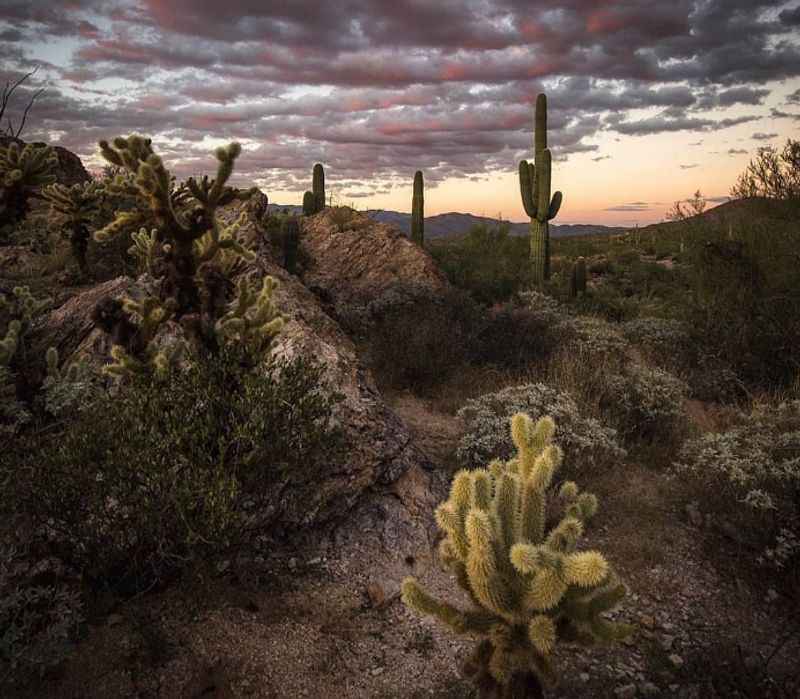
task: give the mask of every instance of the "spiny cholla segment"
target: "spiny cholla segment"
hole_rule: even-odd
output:
[[[563,502],[564,518],[553,528],[546,531],[546,494],[562,458],[562,449],[551,443],[556,424],[547,416],[536,423],[520,412],[511,419],[512,438],[518,451],[516,457],[506,462],[495,460],[486,468],[459,471],[454,478],[449,499],[436,509],[437,524],[447,534],[440,546],[440,558],[454,572],[459,586],[468,594],[475,608],[465,612],[430,596],[412,577],[403,581],[403,601],[417,611],[435,616],[458,633],[473,634],[483,638],[470,662],[473,679],[484,689],[491,684],[495,693],[486,696],[505,696],[500,689],[519,682],[519,678],[531,674],[538,680],[548,682],[554,678],[549,658],[557,640],[593,643],[621,638],[630,631],[627,627],[609,622],[600,615],[619,604],[626,590],[600,552],[576,550],[586,523],[597,511],[597,499],[570,481],[561,484],[558,495]]]
[[[24,218],[29,208],[29,200],[35,190],[55,182],[56,178],[52,171],[58,166],[58,158],[56,153],[51,147],[28,144],[21,147],[17,142],[11,142],[6,146],[0,146],[0,228],[12,227]]]
[[[531,219],[531,253],[534,283],[540,287],[550,276],[549,221],[556,217],[561,205],[563,197],[560,191],[555,192],[551,201],[551,154],[547,146],[547,103],[545,94],[539,94],[536,101],[534,121],[534,164],[522,159],[519,165],[519,178],[523,205],[527,214]]]

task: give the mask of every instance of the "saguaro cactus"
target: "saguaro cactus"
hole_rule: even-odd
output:
[[[585,259],[581,256],[576,261],[573,267],[570,283],[570,297],[576,297],[580,294],[586,295],[586,282],[587,276]]]
[[[315,203],[315,213],[322,211],[325,207],[325,183],[324,172],[322,164],[316,163],[313,169],[313,176],[312,187]]]
[[[534,121],[534,164],[522,159],[519,164],[519,178],[523,205],[527,214],[531,217],[531,257],[533,269],[533,282],[540,287],[550,276],[549,221],[556,217],[561,205],[563,196],[559,190],[551,197],[551,154],[547,146],[547,103],[545,94],[539,94],[536,101]]]
[[[424,242],[424,190],[423,175],[421,171],[416,171],[414,178],[412,202],[411,237],[413,241],[422,246]]]
[[[597,511],[597,498],[590,493],[580,493],[575,482],[564,482],[557,491],[564,513],[560,523],[547,531],[546,496],[555,472],[562,460],[562,450],[551,442],[556,426],[548,416],[535,423],[521,412],[511,419],[511,434],[519,453],[507,463],[496,459],[487,468],[460,471],[454,477],[449,499],[435,510],[437,523],[447,536],[440,545],[440,558],[455,574],[457,583],[468,595],[474,607],[466,612],[432,597],[411,577],[402,583],[403,602],[415,610],[436,617],[456,632],[483,637],[464,669],[477,685],[481,697],[512,698],[539,697],[554,677],[549,658],[557,640],[591,643],[620,639],[630,633],[629,627],[606,620],[600,615],[620,603],[627,590],[598,551],[576,551],[586,523]]]

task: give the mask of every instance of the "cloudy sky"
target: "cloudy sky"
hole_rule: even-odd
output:
[[[245,148],[238,164],[238,184],[258,183],[276,203],[299,203],[317,160],[325,165],[328,186],[341,204],[410,211],[413,171],[425,171],[427,216],[452,210],[525,221],[516,175],[517,160],[532,157],[532,105],[538,91],[548,93],[554,188],[564,190],[565,202],[557,222],[631,225],[661,220],[672,203],[699,189],[710,199],[721,202],[757,147],[800,136],[800,0],[147,0],[0,0],[0,79],[41,66],[29,87],[47,86],[30,114],[23,137],[57,143],[78,153],[90,169],[99,169],[96,141],[136,132],[152,136],[157,150],[180,177],[213,171],[212,147],[237,139]],[[14,107],[27,102],[22,88],[6,114],[17,120]]]

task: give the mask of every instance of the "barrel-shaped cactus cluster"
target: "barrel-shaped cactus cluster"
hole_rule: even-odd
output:
[[[436,520],[446,535],[440,546],[440,558],[455,574],[456,581],[472,602],[472,609],[464,611],[429,595],[414,578],[407,578],[402,585],[403,601],[411,608],[439,619],[454,631],[482,638],[464,669],[485,697],[538,697],[555,676],[549,659],[557,641],[593,643],[621,639],[631,631],[627,626],[609,621],[601,615],[617,606],[627,591],[601,553],[576,549],[587,522],[596,512],[598,504],[595,495],[580,492],[574,481],[563,482],[557,490],[563,516],[558,524],[547,531],[547,501],[554,476],[562,460],[562,450],[552,442],[556,424],[547,416],[535,423],[526,414],[518,413],[511,420],[511,432],[518,454],[507,462],[495,460],[488,467],[456,473],[448,500],[436,509]]]

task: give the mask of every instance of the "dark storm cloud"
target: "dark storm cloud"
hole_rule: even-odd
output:
[[[680,164],[679,166],[682,170],[686,170],[693,169],[699,167],[699,164]]]
[[[241,177],[260,177],[273,186],[306,188],[310,163],[324,161],[340,186],[351,180],[349,197],[367,196],[366,178],[375,178],[381,187],[422,167],[432,185],[451,175],[466,176],[513,169],[518,158],[531,156],[532,101],[544,89],[549,99],[550,144],[557,162],[574,153],[597,153],[593,138],[603,131],[639,136],[678,131],[711,132],[755,120],[769,94],[764,81],[800,77],[800,53],[794,40],[800,9],[782,0],[675,0],[671,2],[571,0],[532,2],[528,0],[342,0],[325,4],[315,0],[197,2],[193,0],[25,0],[6,0],[0,7],[0,59],[5,69],[26,70],[40,62],[49,80],[31,81],[30,89],[49,84],[30,122],[30,134],[63,132],[60,143],[84,155],[95,153],[97,139],[133,132],[153,134],[158,142],[176,138],[183,144],[160,146],[181,171],[214,166],[204,136],[250,141],[237,166]],[[37,45],[70,38],[70,59],[57,67],[36,58]],[[754,114],[725,115],[726,109],[743,105]],[[800,104],[800,90],[793,91],[787,103]],[[799,118],[773,108],[773,117]]]

